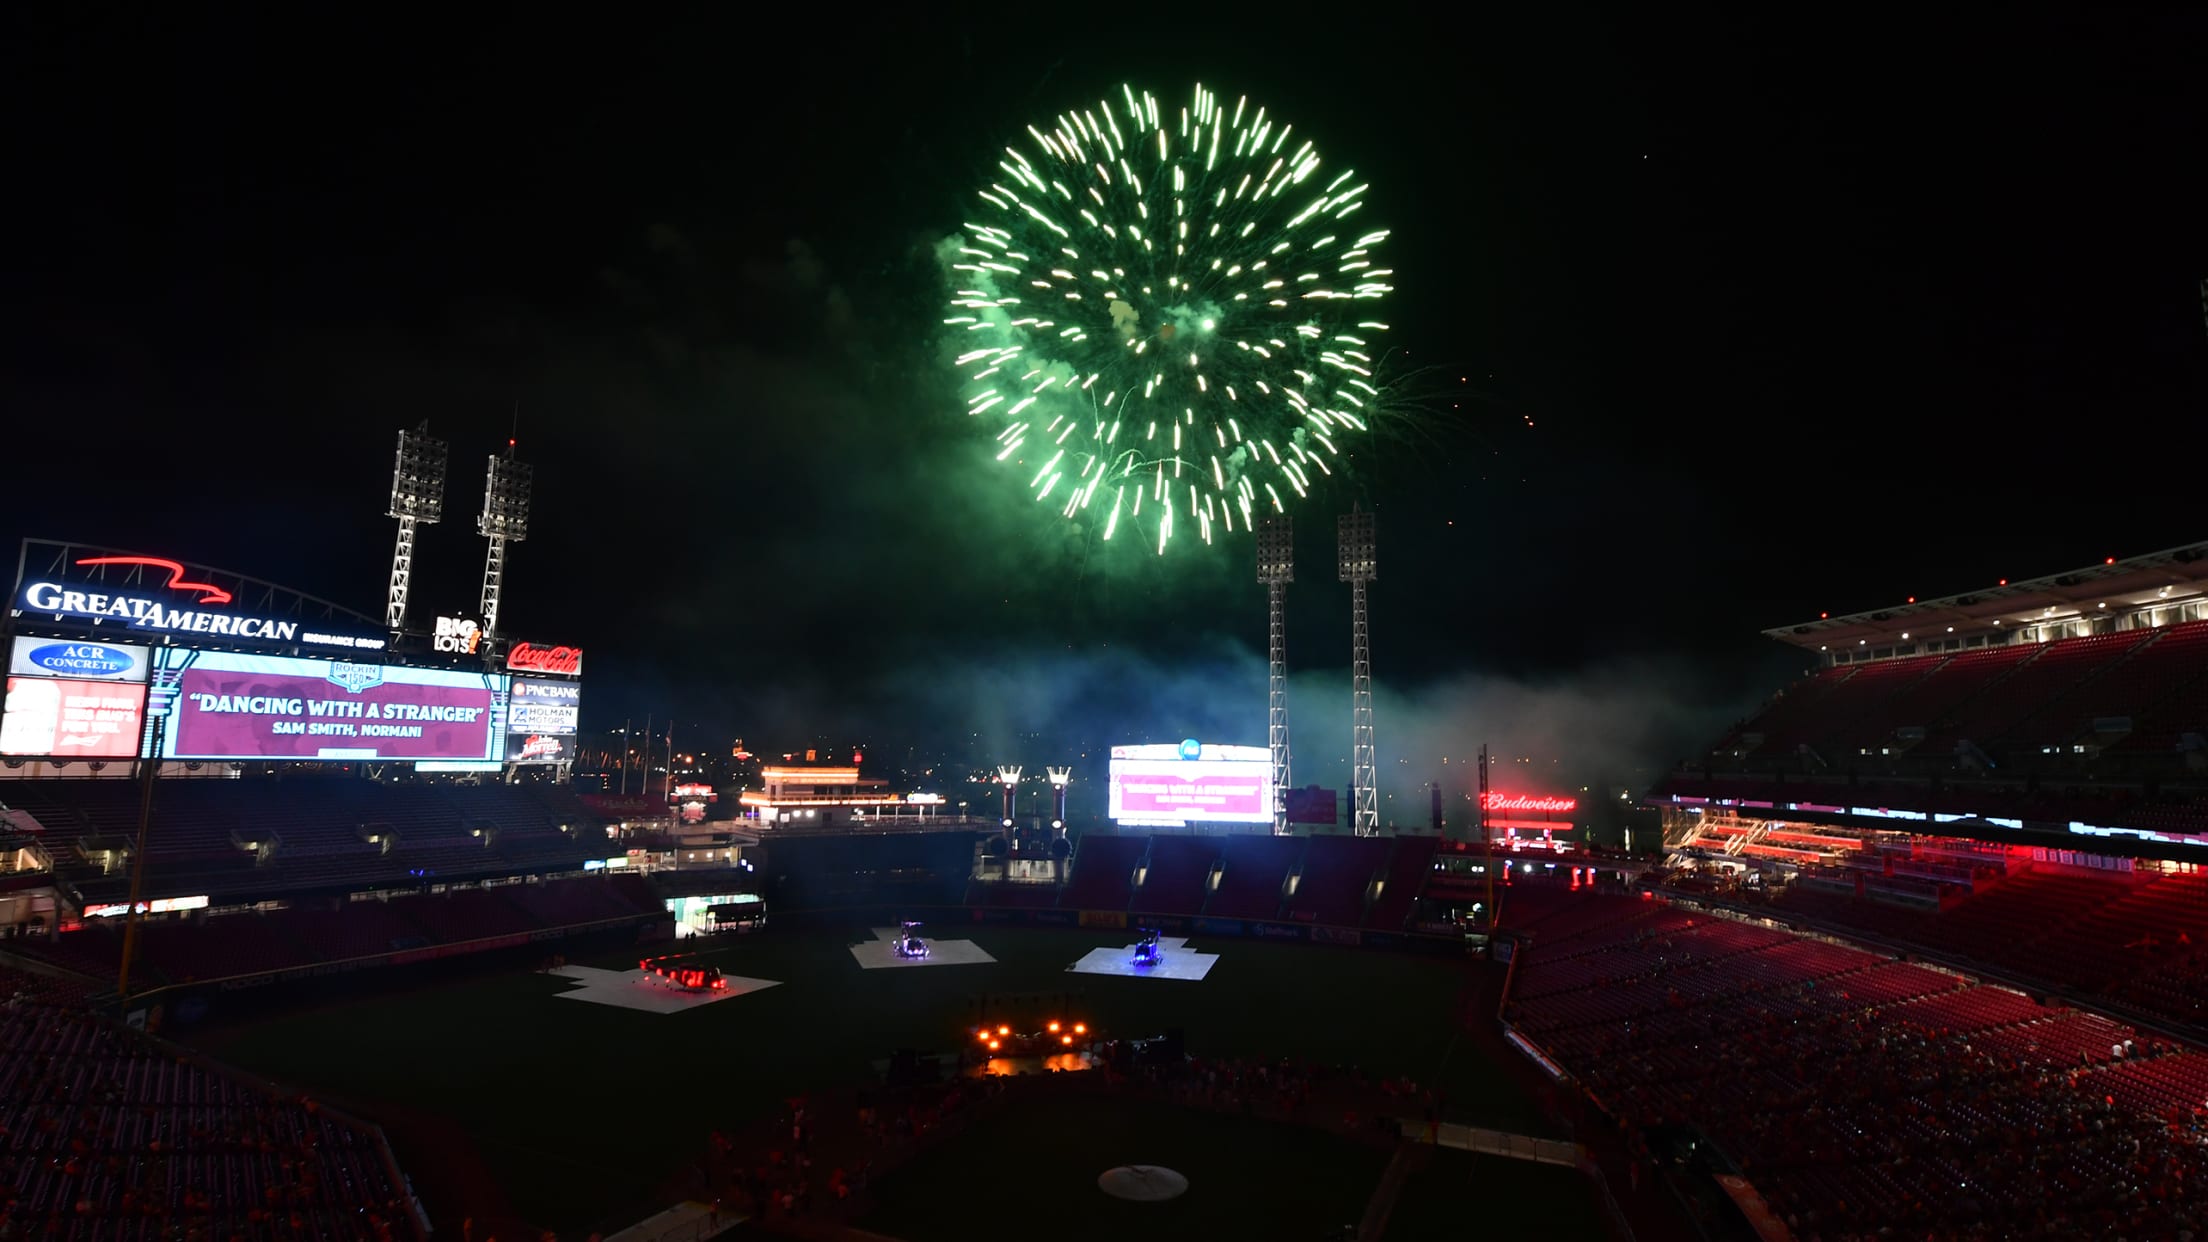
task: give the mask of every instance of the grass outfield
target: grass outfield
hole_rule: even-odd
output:
[[[1288,1240],[1338,1239],[1361,1218],[1390,1154],[1337,1136],[1294,1126],[1197,1111],[1160,1101],[1073,1096],[1018,1101],[896,1171],[876,1188],[876,1204],[858,1226],[911,1242],[1014,1242],[1045,1237],[1052,1242],[1191,1242],[1237,1237]],[[1165,1203],[1133,1203],[1106,1196],[1096,1184],[1099,1173],[1129,1163],[1171,1168],[1190,1180],[1186,1194]]]
[[[1193,1054],[1276,1054],[1353,1065],[1442,1087],[1457,1119],[1504,1130],[1551,1135],[1532,1100],[1456,1037],[1455,1008],[1467,963],[1326,946],[1194,938],[1192,947],[1222,956],[1202,983],[1068,974],[1065,967],[1093,947],[1129,944],[1124,931],[981,926],[941,930],[942,939],[970,938],[999,961],[988,965],[862,971],[846,947],[865,933],[774,932],[725,944],[708,958],[729,974],[779,981],[781,986],[669,1016],[558,999],[568,981],[520,970],[341,1001],[193,1033],[191,1040],[214,1055],[383,1121],[440,1224],[458,1213],[444,1176],[452,1136],[461,1134],[522,1219],[567,1233],[622,1228],[655,1207],[668,1177],[701,1154],[710,1131],[756,1120],[789,1095],[868,1083],[873,1062],[900,1047],[945,1051],[959,1046],[968,998],[983,992],[1082,991],[1090,1020],[1109,1033],[1143,1036],[1182,1026]],[[577,961],[577,965],[634,966],[632,953]]]

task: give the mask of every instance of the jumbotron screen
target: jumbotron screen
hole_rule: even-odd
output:
[[[1190,743],[1114,746],[1109,761],[1108,814],[1113,821],[1157,825],[1200,823],[1272,823],[1274,814],[1270,752],[1264,747]]]
[[[507,678],[503,675],[361,663],[200,651],[192,654],[177,679],[169,713],[163,722],[163,757],[181,759],[377,760],[496,761],[503,758],[505,733],[502,720]]]

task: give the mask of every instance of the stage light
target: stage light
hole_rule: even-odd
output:
[[[1086,1034],[1086,1026],[1082,1023],[1076,1023],[1073,1031],[1077,1034]]]
[[[994,1051],[999,1050],[1000,1046],[999,1040],[991,1039],[988,1044],[989,1050]]]
[[[1058,1033],[1061,1028],[1060,1022],[1054,1020],[1047,1024],[1049,1032],[1054,1033]]]
[[[1063,1035],[1061,1039],[1062,1044],[1068,1046],[1072,1045],[1073,1041],[1073,1037],[1070,1035]]]
[[[999,1036],[1009,1036],[1010,1032],[1008,1025],[1000,1025],[997,1032]]]

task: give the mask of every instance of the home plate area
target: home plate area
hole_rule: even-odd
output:
[[[581,966],[560,966],[549,973],[574,981],[581,986],[556,994],[562,998],[662,1014],[682,1012],[779,985],[775,982],[724,975],[725,988],[706,991],[688,991],[642,969],[614,971]]]
[[[871,928],[873,939],[848,946],[858,965],[866,970],[964,965],[993,963],[997,960],[970,940],[936,940],[922,932],[921,937],[927,944],[929,952],[925,958],[906,958],[898,955],[894,947],[902,929]]]
[[[1133,960],[1136,945],[1131,944],[1121,948],[1101,948],[1093,950],[1066,969],[1071,972],[1128,977],[1201,981],[1220,956],[1188,950],[1186,938],[1160,937],[1160,955],[1154,965],[1136,966]]]

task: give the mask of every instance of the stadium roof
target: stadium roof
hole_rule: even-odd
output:
[[[1913,600],[1888,607],[1764,630],[1764,635],[1815,652],[1823,648],[1901,642],[1950,633],[1960,636],[2046,622],[2109,610],[2134,610],[2174,604],[2208,596],[2208,541],[2124,559],[2111,558],[2099,564],[2036,579],[2003,582],[1981,589],[1934,599]]]

